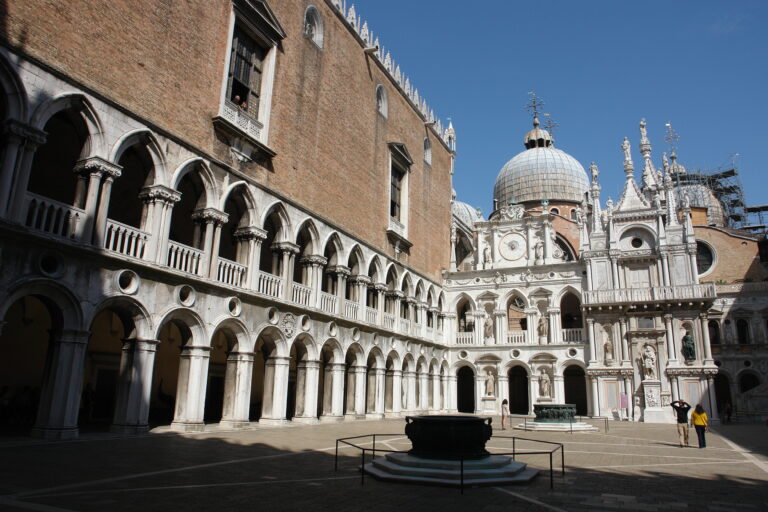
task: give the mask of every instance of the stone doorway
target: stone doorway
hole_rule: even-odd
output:
[[[527,370],[520,366],[515,366],[508,371],[509,389],[509,408],[511,414],[529,414],[529,382]]]
[[[464,366],[457,371],[457,408],[458,412],[467,413],[475,413],[475,375],[473,371],[470,367]]]

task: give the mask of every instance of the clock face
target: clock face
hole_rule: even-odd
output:
[[[526,243],[525,239],[522,235],[515,233],[504,236],[500,241],[499,252],[503,258],[509,261],[514,261],[520,259],[526,253]]]

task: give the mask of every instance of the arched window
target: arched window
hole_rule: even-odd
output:
[[[750,344],[750,331],[749,324],[748,320],[744,319],[738,319],[736,324],[737,330],[737,338],[739,344]]]
[[[378,113],[382,115],[385,118],[387,118],[388,112],[388,105],[387,94],[385,89],[383,85],[379,84],[376,89],[376,106]]]
[[[744,393],[760,385],[759,378],[755,374],[751,373],[743,373],[739,378],[739,392]]]
[[[708,322],[709,336],[710,340],[710,344],[714,345],[718,345],[721,343],[720,334],[720,330],[719,323],[715,320],[711,320]]]
[[[311,5],[305,10],[304,25],[304,35],[314,43],[319,48],[323,49],[323,26],[322,19],[316,7]]]
[[[431,143],[428,137],[427,136],[424,140],[424,162],[431,165],[432,161],[432,154]]]
[[[571,209],[570,212],[570,218],[573,220],[577,220],[577,212],[575,209]]]
[[[555,214],[559,215],[560,213],[559,209],[557,208],[551,208],[550,212],[553,214]]]

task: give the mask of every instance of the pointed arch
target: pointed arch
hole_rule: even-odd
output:
[[[301,253],[304,255],[311,255],[318,254],[320,250],[319,244],[320,236],[317,228],[313,219],[309,218],[305,218],[299,225],[293,237],[293,241],[302,248]],[[303,237],[308,237],[304,240],[302,240]]]
[[[123,135],[114,143],[109,156],[109,161],[118,164],[126,150],[134,146],[138,146],[146,148],[153,164],[152,173],[148,185],[159,184],[168,186],[169,179],[165,156],[160,144],[153,133],[145,129],[138,129],[127,133]]]
[[[385,276],[385,282],[387,285],[389,290],[399,290],[400,288],[399,284],[400,280],[400,277],[397,266],[392,262],[387,268]]]
[[[425,290],[424,286],[423,281],[420,277],[415,288],[414,296],[418,302],[424,302],[425,300]]]
[[[208,207],[214,207],[216,198],[218,197],[216,182],[212,172],[207,162],[200,158],[192,158],[182,163],[174,172],[171,178],[170,187],[176,190],[179,190],[180,183],[185,176],[190,173],[196,173],[202,183],[205,195],[203,206]]]
[[[327,264],[330,266],[342,264],[343,260],[342,260],[344,248],[338,233],[332,232],[326,239],[323,245],[324,250],[324,254],[329,254],[330,256]]]
[[[399,289],[404,292],[406,297],[412,297],[414,294],[414,290],[413,279],[410,272],[406,271],[402,277]]]
[[[280,201],[276,201],[267,207],[264,212],[259,224],[262,228],[267,229],[266,225],[270,218],[276,218],[279,222],[279,226],[275,226],[276,230],[274,239],[278,242],[291,241],[292,227],[291,221],[284,204]]]
[[[350,251],[349,256],[347,260],[347,265],[350,269],[352,275],[366,275],[367,269],[364,267],[365,261],[363,253],[359,245],[355,244]]]
[[[451,311],[457,309],[460,303],[464,300],[466,300],[470,306],[471,310],[473,311],[477,308],[476,303],[472,297],[466,292],[460,292],[454,299],[451,307]]]
[[[227,201],[235,194],[241,194],[246,206],[248,215],[247,222],[248,226],[253,226],[257,225],[259,219],[257,209],[257,202],[249,185],[245,181],[241,180],[231,184],[224,190],[218,205],[217,208],[222,211],[225,211]]]
[[[103,126],[97,112],[89,100],[81,93],[64,93],[44,102],[36,108],[31,117],[30,123],[35,129],[44,130],[46,123],[56,114],[65,110],[73,110],[81,116],[86,125],[89,135],[81,155],[82,159],[95,156],[107,159]]]
[[[371,279],[373,283],[379,283],[383,282],[384,276],[382,273],[382,265],[380,259],[378,255],[374,255],[368,265],[368,275]]]

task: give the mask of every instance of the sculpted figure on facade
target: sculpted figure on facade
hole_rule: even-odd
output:
[[[551,397],[551,381],[548,373],[546,369],[542,368],[540,373],[539,382],[539,393],[541,397]]]
[[[487,314],[484,323],[484,338],[486,339],[493,338],[493,326],[494,328],[493,320],[491,314]]]
[[[693,338],[690,332],[686,332],[686,333],[682,340],[682,351],[685,361],[693,361],[696,357],[695,347],[695,343]]]
[[[486,269],[491,267],[492,260],[492,256],[490,246],[486,245],[483,250],[483,268]]]
[[[625,137],[623,142],[621,146],[624,153],[624,158],[625,162],[631,162],[630,142],[629,143],[628,137]]]
[[[543,261],[544,251],[544,245],[542,241],[538,241],[534,246],[535,256],[537,263]]]
[[[548,336],[548,332],[549,324],[547,315],[543,314],[539,317],[538,326],[539,337],[545,338]]]
[[[495,377],[492,371],[490,369],[486,371],[485,390],[485,396],[495,396]]]
[[[656,354],[654,348],[650,345],[646,345],[642,357],[643,371],[644,379],[656,379]]]

